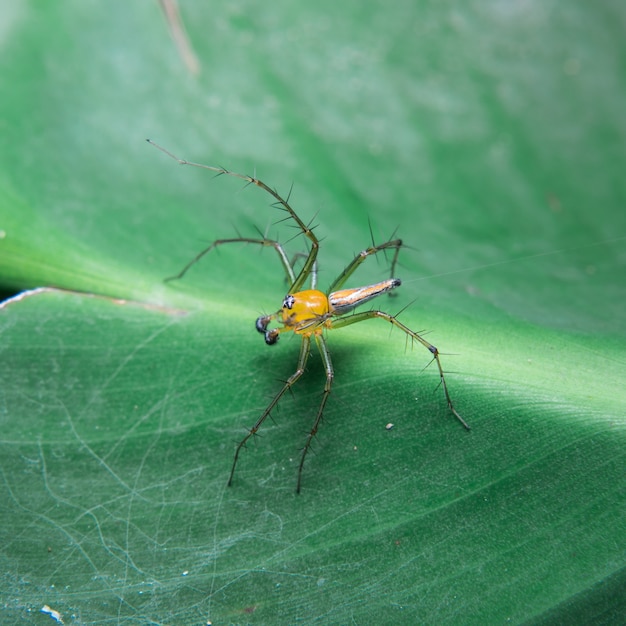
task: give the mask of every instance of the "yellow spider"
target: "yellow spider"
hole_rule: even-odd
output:
[[[340,289],[366,258],[385,250],[395,250],[390,270],[393,276],[402,240],[395,239],[379,245],[373,245],[359,253],[347,266],[324,293],[316,288],[319,242],[312,230],[300,218],[285,199],[259,179],[227,170],[180,159],[148,138],[149,143],[183,165],[189,165],[238,178],[259,187],[271,195],[296,223],[301,232],[309,241],[311,247],[300,272],[296,275],[294,265],[279,242],[265,238],[237,238],[216,240],[187,264],[179,274],[166,280],[182,278],[189,268],[217,246],[232,243],[250,243],[273,248],[277,251],[287,276],[290,286],[279,310],[269,315],[259,317],[256,321],[256,330],[263,335],[267,344],[272,345],[278,341],[281,333],[292,332],[300,336],[302,341],[296,370],[289,378],[236,448],[228,483],[231,486],[240,452],[250,438],[256,434],[281,398],[304,373],[311,347],[311,337],[315,340],[323,361],[326,374],[326,381],[322,398],[315,420],[305,442],[299,465],[296,491],[300,493],[304,462],[313,438],[317,433],[330,392],[334,376],[334,372],[325,337],[325,331],[340,328],[373,318],[383,319],[404,332],[407,336],[423,345],[431,354],[437,365],[441,383],[449,409],[464,427],[469,431],[469,426],[454,407],[449,393],[441,363],[438,349],[390,314],[379,310],[354,312],[355,308],[382,294],[387,293],[401,285],[400,279],[393,277],[375,284],[356,288]],[[309,278],[311,283],[311,289],[302,289]],[[279,326],[270,328],[271,322],[276,322]]]

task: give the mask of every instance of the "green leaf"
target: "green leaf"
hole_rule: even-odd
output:
[[[626,327],[623,311],[626,227],[623,10],[621,5],[472,3],[456,6],[422,2],[363,3],[185,4],[179,8],[201,70],[194,75],[179,54],[157,3],[119,4],[69,1],[62,4],[25,2],[2,6],[0,197],[0,290],[18,295],[0,306],[0,422],[2,622],[49,624],[58,611],[65,624],[332,623],[619,623],[626,609],[625,425]],[[439,346],[453,400],[473,429],[466,433],[448,412],[429,353],[375,320],[327,334],[336,375],[325,418],[304,467],[303,492],[294,494],[300,453],[320,401],[324,378],[321,358],[313,353],[306,373],[241,455],[232,489],[226,486],[236,444],[297,365],[298,338],[286,336],[268,348],[253,327],[256,316],[278,309],[287,287],[275,252],[244,245],[222,246],[193,267],[183,281],[163,283],[214,238],[267,234],[285,243],[290,254],[304,251],[306,244],[261,190],[196,168],[182,168],[144,142],[148,136],[184,158],[257,175],[286,196],[321,239],[319,280],[323,288],[373,238],[403,237],[398,296],[377,303]],[[383,257],[360,267],[353,284],[367,284],[387,275]]]

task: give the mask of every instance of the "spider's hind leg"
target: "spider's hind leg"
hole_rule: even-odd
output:
[[[332,321],[332,328],[339,328],[370,319],[379,318],[387,321],[404,332],[408,337],[424,346],[431,354],[434,361],[436,362],[442,387],[444,392],[448,407],[452,413],[465,429],[470,430],[470,427],[456,409],[452,401],[448,388],[441,362],[438,349],[419,334],[409,328],[401,322],[394,316],[379,310],[371,310],[369,311],[359,312],[346,317],[342,317]]]
[[[402,239],[394,239],[379,245],[373,245],[357,254],[330,286],[328,290],[328,294],[341,288],[345,283],[354,273],[359,266],[369,257],[388,250],[395,250],[391,264],[390,273],[390,277],[393,279],[400,250],[403,246]]]

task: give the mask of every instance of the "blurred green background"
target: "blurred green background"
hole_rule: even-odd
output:
[[[12,2],[0,2],[0,288],[6,297],[39,287],[53,287],[6,300],[0,309],[0,543],[2,623],[51,624],[47,606],[68,624],[423,623],[620,623],[626,611],[626,480],[624,476],[626,343],[626,157],[625,8],[621,2],[442,2],[183,3],[180,13],[197,66],[176,45],[166,14],[170,3]],[[321,359],[313,354],[308,371],[242,456],[232,489],[225,488],[235,446],[297,364],[297,337],[269,349],[252,327],[257,316],[278,309],[287,287],[275,253],[234,244],[210,254],[179,283],[163,283],[214,238],[269,233],[295,254],[305,245],[261,190],[194,168],[183,168],[145,143],[148,136],[184,158],[254,174],[285,195],[321,238],[320,279],[322,289],[371,238],[403,237],[398,297],[377,303],[439,346],[454,401],[473,429],[466,434],[448,413],[428,353],[376,321],[328,334],[337,376],[323,424],[305,468],[302,495],[294,495],[300,451],[324,386]],[[381,280],[388,268],[383,258],[359,268],[353,285]]]

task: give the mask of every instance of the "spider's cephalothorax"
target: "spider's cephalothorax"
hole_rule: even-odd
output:
[[[318,240],[310,227],[302,221],[286,200],[259,179],[220,168],[194,163],[179,159],[163,148],[148,140],[153,145],[182,164],[196,166],[221,174],[233,176],[259,187],[271,195],[277,202],[276,206],[286,212],[310,243],[310,249],[305,260],[297,276],[292,263],[279,242],[265,238],[236,238],[216,240],[187,264],[180,273],[170,279],[181,278],[192,265],[217,246],[230,243],[249,243],[275,248],[291,286],[278,312],[256,319],[256,330],[264,335],[266,344],[274,345],[282,332],[292,332],[302,337],[297,367],[246,435],[237,446],[228,482],[231,486],[240,452],[250,438],[256,434],[281,398],[303,374],[310,352],[311,338],[315,341],[321,355],[326,374],[326,381],[320,405],[301,454],[297,480],[297,492],[301,487],[303,465],[312,441],[318,430],[331,389],[334,372],[324,332],[378,317],[390,323],[429,351],[437,366],[440,380],[449,409],[464,427],[469,430],[468,425],[454,407],[449,393],[437,348],[390,314],[377,309],[355,312],[355,308],[384,293],[389,292],[402,284],[400,280],[392,277],[376,284],[348,289],[341,288],[366,258],[388,250],[394,251],[391,266],[391,276],[394,272],[402,242],[397,238],[378,245],[374,244],[356,255],[325,293],[316,288]],[[302,289],[308,280],[311,288]],[[277,327],[268,328],[273,321]]]

